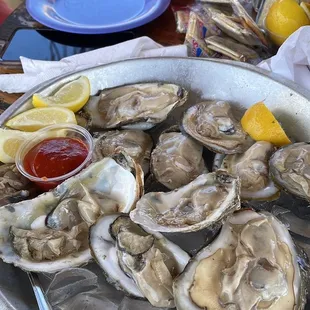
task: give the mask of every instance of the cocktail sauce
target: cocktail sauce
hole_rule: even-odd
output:
[[[68,137],[58,137],[54,138],[46,139],[36,145],[25,155],[23,164],[25,169],[29,174],[42,179],[42,180],[62,176],[69,173],[79,167],[83,163],[87,156],[89,151],[87,147],[82,140]]]

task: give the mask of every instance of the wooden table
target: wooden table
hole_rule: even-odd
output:
[[[184,40],[184,34],[180,34],[176,32],[176,26],[173,13],[171,9],[171,5],[182,5],[180,6],[191,4],[194,0],[172,0],[169,8],[158,18],[152,22],[136,29],[133,31],[140,36],[148,36],[159,43],[165,46],[179,44],[183,44]],[[32,19],[26,9],[24,4],[23,4],[15,10],[0,27],[0,48],[8,41],[15,30],[19,28],[27,28],[42,29],[46,28]],[[11,94],[0,92],[0,113],[23,94]],[[0,74],[21,73],[22,69],[20,65],[6,66],[0,65]]]

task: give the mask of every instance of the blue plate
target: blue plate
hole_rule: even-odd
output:
[[[62,31],[67,32],[83,34],[102,34],[122,31],[134,28],[145,24],[153,20],[162,14],[170,4],[170,0],[27,0],[26,4],[29,14],[36,20],[42,24],[51,28]]]

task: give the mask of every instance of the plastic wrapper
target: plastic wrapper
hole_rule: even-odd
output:
[[[208,3],[215,4],[213,3],[220,4],[230,4],[231,2],[231,0],[200,0],[199,2],[203,4],[204,3]]]
[[[240,17],[241,18],[241,22],[244,28],[252,31],[257,36],[259,40],[264,46],[268,46],[268,43],[266,38],[264,34],[252,18],[247,12],[243,6],[242,6],[238,0],[231,0],[233,10],[236,16]]]
[[[258,1],[264,1],[262,0],[239,0],[239,3],[244,7],[247,12],[247,13],[251,15],[253,11],[253,2]],[[226,5],[230,5],[231,7],[231,0],[198,0],[197,2],[201,3],[202,4],[211,4]]]
[[[198,4],[192,7],[186,36],[185,43],[189,48],[189,54],[194,57],[208,57],[226,59],[231,59],[239,61],[248,62],[256,65],[263,59],[252,47],[260,47],[260,49],[264,49],[265,38],[255,23],[250,17],[237,0],[230,0],[229,3],[219,1],[212,3]]]
[[[190,8],[187,6],[182,6],[184,7],[178,6],[172,6],[172,10],[174,14],[176,23],[176,31],[180,33],[185,33],[187,32],[189,19],[190,13]]]
[[[188,27],[185,39],[185,43],[188,47],[190,51],[189,52],[190,56],[197,57],[219,57],[219,54],[208,48],[204,40],[207,36],[218,35],[222,33],[219,29],[208,15],[201,16],[197,11],[191,11],[189,21]]]
[[[275,1],[275,0],[257,0],[255,1],[259,3],[255,5],[258,9],[258,12],[256,17],[256,21],[257,25],[261,28],[265,28],[264,22],[268,13],[270,8]]]
[[[55,274],[46,291],[47,298],[53,309],[58,310],[73,310],[77,309],[82,310],[90,309],[95,310],[107,309],[112,310],[118,310],[124,296],[124,293],[120,291],[116,291],[114,287],[107,283],[104,278],[101,270],[96,264],[91,264],[84,268],[70,268]]]
[[[230,0],[229,3],[225,1],[215,0],[207,0],[202,3],[198,3],[193,10],[198,11],[201,16],[208,16],[213,22],[223,33],[241,43],[245,45],[252,46],[260,46],[265,47],[269,45],[263,33],[252,18],[245,8],[241,4],[238,0]]]
[[[230,59],[254,64],[258,64],[261,60],[257,52],[250,48],[244,45],[239,43],[231,38],[215,36],[212,36],[205,39],[208,48],[220,53],[226,56]]]

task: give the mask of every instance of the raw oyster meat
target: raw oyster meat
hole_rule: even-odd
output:
[[[271,175],[276,183],[282,187],[289,192],[295,195],[310,201],[310,144],[305,142],[301,142],[288,145],[281,148],[273,154],[269,162]]]
[[[226,155],[223,160],[220,168],[227,170],[231,174],[240,178],[241,184],[241,199],[248,200],[254,199],[263,200],[270,200],[278,198],[279,190],[269,176],[269,161],[270,157],[275,150],[275,147],[270,142],[260,141],[254,144],[243,154]]]
[[[219,222],[234,211],[240,208],[240,182],[238,178],[234,177],[226,172],[218,170],[217,172],[205,174],[199,176],[189,184],[170,192],[151,192],[146,194],[137,202],[136,209],[130,213],[131,219],[136,223],[155,231],[166,232],[186,232],[197,231],[215,224]]]
[[[147,174],[149,170],[149,165],[152,147],[153,147],[153,142],[151,137],[146,133],[142,131],[138,130],[112,130],[106,132],[100,133],[96,133],[94,141],[95,145],[93,153],[93,161],[97,161],[105,157],[113,156],[116,153],[121,152],[125,152],[131,157],[139,164],[140,164],[145,174]]]
[[[90,231],[90,245],[94,258],[104,271],[109,282],[115,285],[117,289],[123,290],[129,295],[141,298],[147,298],[152,305],[158,307],[162,307],[175,308],[172,288],[173,279],[184,269],[190,258],[188,254],[176,245],[169,241],[159,233],[152,232],[146,228],[143,229],[131,221],[127,215],[114,214],[101,217]]]
[[[80,182],[76,187],[72,186],[68,192],[64,194],[61,201],[53,211],[48,214],[46,221],[46,225],[51,228],[57,230],[69,229],[82,222],[86,222],[89,226],[93,224],[101,214],[120,212],[127,213],[131,211],[135,206],[136,201],[143,195],[143,173],[139,165],[135,165],[135,162],[126,153],[114,154],[113,158],[106,158],[101,160],[103,164],[99,169],[92,171],[95,177],[90,174],[90,178],[95,180],[99,189],[94,189],[92,185],[86,184]]]
[[[187,184],[194,180],[195,178],[204,172],[208,172],[202,156],[203,151],[203,147],[190,137],[179,132],[166,132],[161,134],[157,144],[151,155],[151,170],[157,180],[171,190]]]
[[[106,158],[92,164],[77,175],[65,181],[52,191],[43,194],[33,199],[0,207],[0,256],[4,262],[9,263],[28,271],[45,272],[55,272],[69,267],[78,266],[89,261],[91,257],[88,241],[88,227],[95,222],[101,214],[119,212],[129,212],[134,206],[141,193],[135,176],[111,158]]]
[[[18,228],[11,226],[10,233],[12,237],[13,247],[18,254],[25,259],[40,262],[44,260],[54,260],[61,256],[66,256],[75,253],[84,248],[85,250],[88,246],[88,226],[86,223],[82,223],[75,226],[69,231],[59,231],[45,228],[29,230]]]
[[[151,128],[156,124],[164,121],[173,109],[182,105],[186,102],[189,93],[183,88],[175,84],[155,83],[146,83],[144,84],[135,84],[102,90],[98,98],[92,98],[84,108],[86,113],[86,117],[90,118],[90,126],[107,129],[117,128],[121,127],[126,128],[147,130]]]
[[[189,310],[210,309],[214,310],[229,309],[236,309],[251,310],[255,309],[284,310],[302,310],[305,302],[305,290],[302,279],[303,275],[298,263],[299,259],[292,239],[285,226],[269,213],[259,213],[249,210],[238,211],[226,221],[218,237],[209,245],[203,249],[192,259],[183,272],[175,281],[173,288],[177,310]]]
[[[221,101],[215,102],[202,102],[191,107],[185,112],[182,123],[183,128],[188,134],[208,148],[216,153],[229,154],[242,153],[248,149],[254,142],[243,130],[241,124],[237,121],[232,113],[231,105],[227,102]]]
[[[29,190],[30,184],[29,180],[22,175],[20,173],[14,164],[4,164],[0,166],[0,206],[7,203],[11,200],[21,200],[26,198],[30,195]]]

